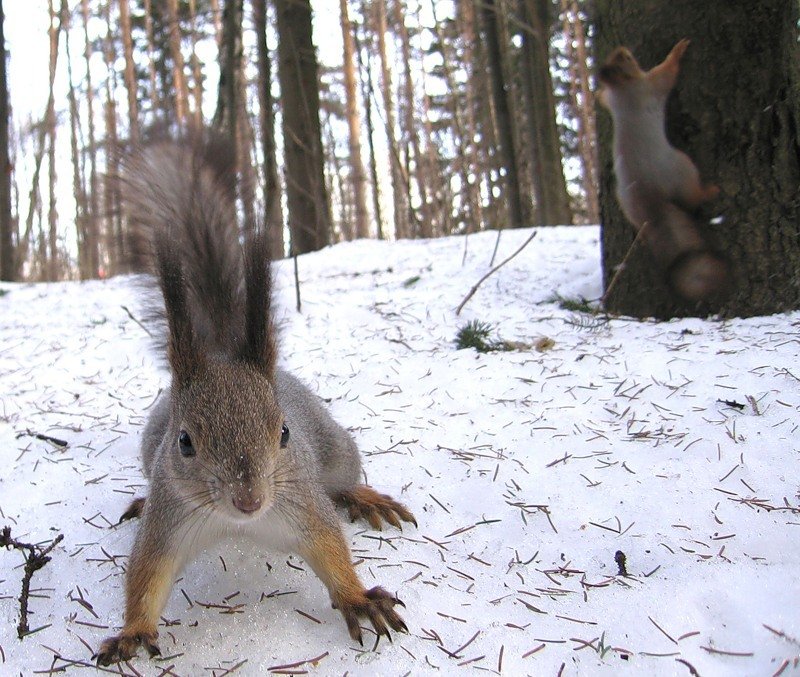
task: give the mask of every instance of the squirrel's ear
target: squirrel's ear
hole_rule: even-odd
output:
[[[204,362],[203,356],[198,349],[187,300],[187,290],[183,272],[183,264],[179,250],[169,232],[155,231],[154,238],[155,259],[165,305],[166,316],[168,324],[168,357],[177,385],[186,385],[202,367]]]
[[[276,347],[271,312],[271,300],[272,286],[269,251],[266,233],[262,228],[247,237],[244,247],[245,271],[245,292],[246,300],[245,323],[246,340],[242,352],[242,358],[261,372],[269,379],[273,379],[276,357]]]

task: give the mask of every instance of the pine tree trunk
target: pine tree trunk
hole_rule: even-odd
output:
[[[4,9],[0,0],[0,280],[7,281],[12,281],[16,279],[16,271],[14,255],[14,243],[11,207],[11,169],[9,157],[9,117],[8,94],[5,51],[4,22]]]
[[[392,71],[389,61],[385,39],[388,29],[386,0],[376,0],[375,30],[381,67],[381,90],[384,109],[385,130],[387,139],[390,161],[390,172],[394,212],[395,238],[405,238],[410,237],[410,227],[409,216],[410,206],[408,202],[407,180],[404,176],[396,134],[396,125],[395,110],[392,93]]]
[[[585,199],[586,223],[599,223],[600,215],[598,189],[599,178],[597,151],[597,136],[594,111],[595,99],[590,89],[585,32],[577,0],[561,0],[563,33],[565,37],[567,57],[569,64],[569,97],[573,113],[577,122],[577,140],[582,168],[582,180]]]
[[[431,4],[431,9],[434,21],[433,29],[439,51],[442,58],[442,70],[449,95],[446,99],[452,121],[452,132],[455,151],[455,165],[454,170],[460,179],[459,202],[457,206],[461,215],[459,219],[463,232],[469,232],[474,228],[475,216],[475,192],[470,177],[470,170],[467,149],[470,141],[465,134],[464,113],[462,101],[466,98],[469,107],[469,96],[462,98],[461,94],[465,87],[457,82],[453,70],[453,62],[457,60],[452,48],[440,27],[440,23],[435,10],[435,4]],[[467,69],[470,63],[466,59],[460,68]],[[466,82],[470,79],[467,74]]]
[[[364,238],[369,236],[369,226],[366,199],[366,174],[363,163],[361,144],[361,123],[358,105],[358,90],[355,61],[355,48],[353,30],[348,13],[347,0],[340,0],[340,19],[343,41],[343,70],[346,100],[346,115],[349,133],[349,157],[355,216],[355,238]]]
[[[50,93],[48,101],[47,121],[48,137],[48,170],[49,188],[47,250],[47,263],[45,269],[45,278],[48,282],[57,280],[60,272],[57,229],[58,217],[56,199],[56,178],[55,145],[57,124],[55,112],[53,89],[55,80],[58,52],[58,47],[61,25],[53,5],[53,0],[49,0],[49,12],[51,23],[49,31],[50,39],[50,63],[49,73]]]
[[[255,183],[250,151],[252,134],[245,108],[243,79],[242,42],[243,0],[226,0],[223,12],[223,24],[222,45],[219,53],[220,65],[220,74],[217,106],[214,118],[214,126],[230,139],[229,146],[239,178],[237,186],[244,216],[244,230],[248,233],[254,232],[256,227],[255,208]]]
[[[70,40],[71,21],[67,0],[61,0],[61,21],[64,26],[65,46],[65,52],[68,80],[68,96],[70,131],[70,142],[71,158],[73,166],[73,194],[75,199],[76,209],[75,214],[76,238],[78,249],[78,263],[80,279],[90,279],[96,277],[98,271],[91,268],[91,262],[92,258],[89,252],[91,244],[87,218],[88,210],[88,200],[81,168],[78,140],[80,124],[78,106],[73,80]]]
[[[124,79],[127,91],[129,123],[129,137],[133,144],[138,143],[139,136],[138,113],[138,100],[137,83],[133,53],[133,45],[129,5],[129,0],[118,0],[120,16],[120,30],[122,38],[124,59],[125,60]]]
[[[692,41],[681,62],[681,72],[667,108],[667,134],[672,144],[692,157],[704,180],[719,185],[721,196],[703,209],[703,231],[730,261],[735,285],[727,301],[716,305],[691,305],[674,296],[661,280],[645,247],[637,246],[607,300],[609,310],[641,317],[699,316],[719,311],[728,316],[753,316],[800,308],[800,138],[800,60],[798,52],[798,3],[775,0],[739,3],[716,0],[698,3],[689,0],[624,2],[620,0],[601,0],[596,4],[596,63],[602,63],[610,51],[621,43],[629,47],[645,70],[661,62],[679,38],[688,38]],[[612,125],[608,113],[598,115],[600,149],[604,279],[607,286],[634,239],[634,229],[624,218],[615,199],[611,151]],[[722,215],[719,222],[709,223],[708,216]],[[758,52],[758,66],[748,55]]]
[[[549,57],[549,14],[550,0],[520,0],[523,22],[533,30],[522,30],[524,91],[529,125],[534,190],[537,196],[537,209],[542,225],[570,224],[572,219],[562,162],[561,147],[555,115],[556,111]]]
[[[324,181],[324,162],[321,139],[318,67],[315,49],[312,40],[312,14],[309,0],[275,0],[279,43],[279,75],[283,113],[283,134],[292,254],[300,254],[320,249],[329,243],[331,221],[329,200]]]
[[[167,0],[166,6],[169,34],[169,40],[173,66],[173,78],[175,117],[180,127],[184,126],[188,118],[188,94],[184,70],[185,64],[182,52],[182,33],[179,20],[178,7],[178,0]]]
[[[107,32],[104,41],[104,53],[108,76],[106,80],[105,92],[106,96],[104,121],[106,131],[107,171],[104,177],[103,193],[104,201],[104,210],[107,218],[105,235],[110,266],[110,274],[116,274],[125,270],[127,265],[125,243],[122,225],[120,188],[116,179],[120,172],[119,159],[118,117],[116,107],[116,78],[113,65],[117,57],[114,45],[114,35],[116,28],[110,18],[110,2],[106,7]]]
[[[19,244],[15,252],[14,267],[14,273],[15,279],[19,278],[23,266],[27,260],[31,244],[33,243],[34,237],[33,233],[34,219],[37,213],[41,214],[41,193],[40,184],[41,168],[47,144],[47,128],[45,123],[46,113],[44,118],[36,127],[36,140],[34,148],[34,170],[31,182],[31,188],[28,195],[28,212],[25,223],[25,231],[19,240]]]
[[[191,66],[193,85],[192,90],[194,102],[193,116],[195,124],[198,128],[201,126],[203,117],[202,107],[203,99],[203,85],[201,65],[200,60],[197,54],[198,33],[197,28],[197,15],[196,0],[190,0],[189,4],[190,20],[191,54]]]
[[[86,94],[88,137],[89,171],[88,195],[89,201],[87,219],[89,241],[88,245],[89,267],[99,275],[101,271],[100,260],[99,219],[98,198],[97,165],[97,147],[94,112],[94,88],[90,65],[92,47],[88,32],[89,16],[88,0],[81,0],[81,5],[85,48],[84,53],[84,59],[86,66]]]
[[[253,10],[255,27],[258,65],[258,94],[263,162],[265,215],[267,227],[269,232],[270,254],[274,261],[284,257],[283,212],[281,201],[281,190],[277,168],[275,134],[275,124],[271,89],[272,83],[272,63],[267,44],[267,15],[266,0],[253,0]]]
[[[405,23],[406,9],[404,0],[395,0],[394,28],[398,35],[401,45],[400,56],[403,73],[403,97],[399,107],[401,111],[400,119],[402,135],[406,148],[406,166],[405,170],[407,187],[409,191],[408,204],[411,217],[413,230],[410,234],[411,237],[431,237],[431,207],[428,195],[428,180],[425,169],[426,163],[421,151],[417,126],[417,116],[415,110],[415,89],[411,67],[412,63],[410,37]],[[412,175],[419,198],[419,216],[414,206],[410,192]],[[413,174],[411,170],[411,158],[413,158]]]
[[[474,4],[470,2],[459,3],[457,10],[457,20],[459,24],[459,32],[462,36],[464,45],[464,55],[462,67],[467,71],[465,108],[467,136],[469,140],[466,149],[470,176],[469,189],[472,218],[467,223],[467,233],[479,231],[485,227],[485,220],[481,187],[486,171],[480,145],[475,141],[478,137],[478,116],[476,112],[479,102],[477,94],[476,79],[480,80],[486,69],[477,66],[476,21]]]
[[[360,76],[362,100],[365,112],[365,120],[369,150],[369,164],[372,187],[373,209],[375,216],[377,239],[384,239],[383,212],[380,199],[380,190],[374,139],[374,127],[372,111],[372,102],[374,95],[374,85],[371,66],[368,55],[366,64],[363,57],[363,50],[357,31],[354,35],[356,51]],[[366,34],[366,9],[365,4],[362,0],[362,16],[364,20],[362,28]],[[368,54],[373,50],[369,49]]]
[[[500,155],[503,159],[502,165],[505,170],[506,199],[508,211],[508,227],[517,228],[524,226],[522,199],[520,189],[519,164],[514,139],[514,117],[503,67],[503,51],[505,47],[500,40],[501,30],[497,14],[497,0],[485,0],[482,5],[482,18],[487,46],[488,66],[492,87],[492,92],[497,118],[497,125]]]
[[[144,0],[144,8],[145,30],[147,40],[148,70],[150,89],[151,112],[154,116],[159,112],[163,112],[161,100],[158,89],[155,60],[155,48],[151,0]]]

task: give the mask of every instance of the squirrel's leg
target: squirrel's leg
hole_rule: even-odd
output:
[[[400,520],[417,525],[414,515],[402,504],[385,494],[381,494],[367,485],[358,485],[351,489],[339,492],[334,498],[336,502],[346,508],[352,521],[363,517],[374,528],[380,530],[382,526],[382,519],[396,527],[401,528]]]
[[[350,551],[340,527],[332,512],[330,520],[321,514],[314,514],[308,525],[309,533],[298,546],[298,552],[309,564],[328,589],[333,606],[341,612],[346,622],[351,637],[363,644],[359,618],[368,619],[378,636],[384,635],[391,640],[389,629],[407,632],[406,624],[393,608],[397,604],[404,606],[396,597],[381,587],[374,587],[368,590],[363,586],[353,566]]]
[[[143,646],[151,656],[160,655],[160,650],[156,642],[158,634],[157,625],[174,580],[185,558],[181,556],[178,549],[171,548],[178,525],[152,524],[146,513],[137,536],[128,565],[126,579],[126,606],[123,629],[119,634],[104,641],[95,657],[98,664],[103,666],[133,658],[139,646]]]

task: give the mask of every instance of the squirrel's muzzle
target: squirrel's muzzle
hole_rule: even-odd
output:
[[[263,497],[260,492],[255,491],[251,488],[243,487],[237,487],[232,490],[231,495],[231,499],[234,506],[238,511],[245,515],[252,515],[258,512],[261,508],[263,504]]]

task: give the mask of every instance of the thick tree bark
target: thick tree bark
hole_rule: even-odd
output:
[[[253,0],[253,14],[255,27],[258,67],[258,90],[259,114],[263,160],[265,219],[269,234],[270,256],[276,260],[284,257],[283,212],[281,201],[281,188],[277,169],[274,113],[272,91],[272,62],[267,43],[267,13],[266,0]]]
[[[312,14],[309,0],[275,0],[279,41],[279,75],[281,94],[287,193],[292,254],[299,254],[320,249],[329,243],[331,221],[329,200],[324,181],[324,161],[322,151],[320,119],[318,65],[312,38]]]
[[[523,208],[520,188],[518,155],[514,140],[514,124],[515,118],[503,68],[503,50],[506,46],[501,44],[497,0],[485,0],[482,5],[481,13],[487,48],[487,61],[497,119],[499,150],[505,172],[506,199],[508,214],[508,227],[517,228],[524,226]]]
[[[354,234],[356,238],[364,238],[369,236],[369,218],[366,201],[366,174],[363,163],[361,143],[361,124],[358,103],[358,91],[355,55],[355,42],[346,0],[340,0],[340,19],[343,41],[343,70],[346,100],[346,112],[349,134],[349,158],[355,217],[355,227]]]
[[[572,217],[563,169],[560,141],[556,121],[555,101],[549,58],[550,0],[520,0],[524,26],[522,32],[523,52],[522,56],[524,84],[523,89],[526,101],[530,134],[530,145],[534,191],[537,197],[536,211],[543,225],[571,224]]]
[[[11,206],[11,169],[9,157],[9,117],[4,28],[4,11],[0,0],[0,280],[13,281],[16,277],[16,268],[14,264],[14,239],[13,235],[14,225],[12,221]]]
[[[620,0],[598,0],[596,7],[596,63],[602,63],[610,51],[620,43],[629,47],[645,70],[660,62],[680,38],[688,38],[692,41],[681,63],[681,73],[667,109],[667,135],[674,146],[691,156],[704,180],[720,186],[720,197],[703,209],[701,224],[705,233],[730,261],[735,287],[726,301],[713,305],[691,305],[675,297],[660,279],[645,248],[637,245],[606,301],[611,311],[638,316],[674,317],[719,312],[729,316],[752,316],[800,308],[800,138],[800,55],[798,49],[798,3],[784,0],[761,0],[749,3],[732,3],[720,0],[697,3],[689,0],[624,2]],[[607,286],[634,240],[635,230],[624,218],[615,198],[611,151],[611,117],[604,112],[597,117],[600,146],[604,281]],[[711,224],[707,217],[721,216]]]

